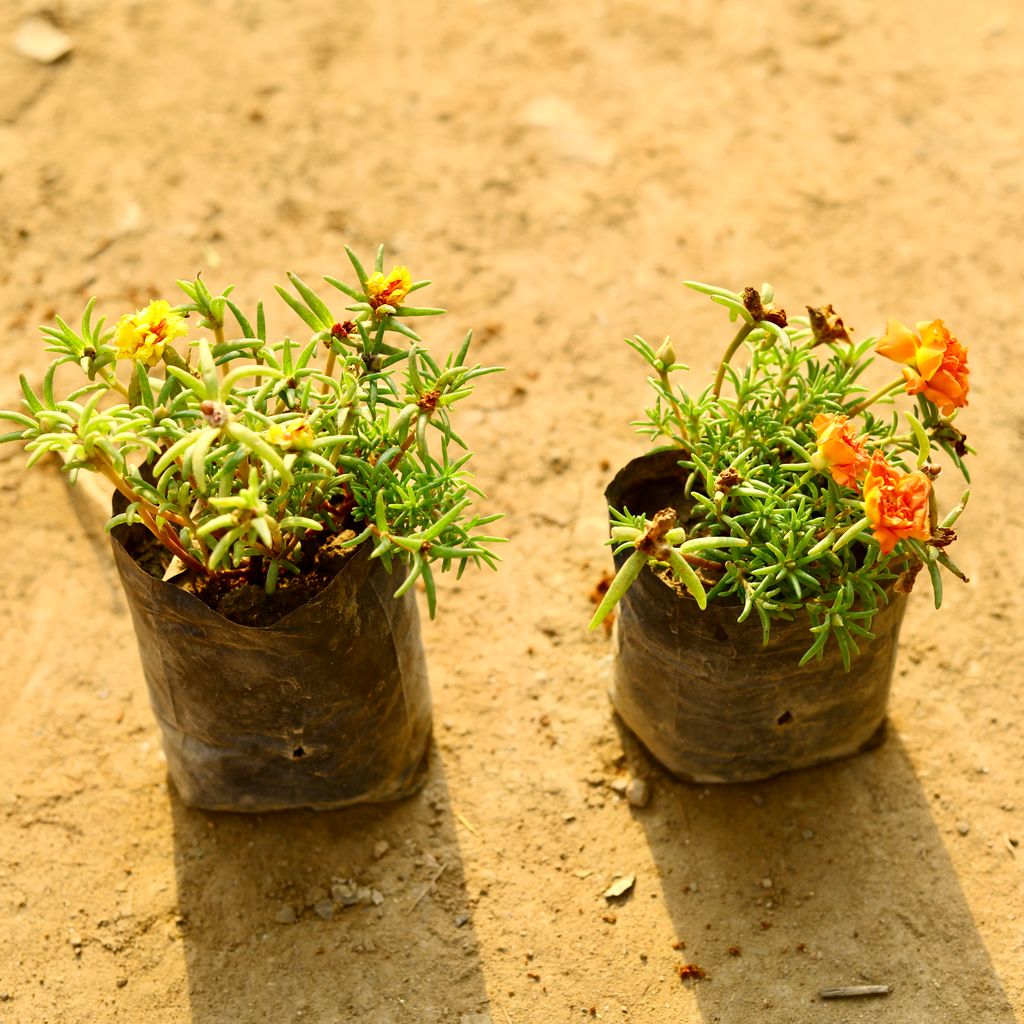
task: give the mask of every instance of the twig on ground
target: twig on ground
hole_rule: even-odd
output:
[[[447,867],[447,863],[442,863],[440,867],[432,878],[425,885],[415,900],[410,908],[410,912],[415,909],[428,892],[439,879]]]
[[[893,989],[888,985],[857,985],[823,990],[818,994],[824,999],[848,998],[889,995]]]
[[[478,831],[461,813],[455,812],[455,818],[472,834],[479,839],[480,835]]]

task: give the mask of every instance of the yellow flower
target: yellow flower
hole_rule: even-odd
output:
[[[315,440],[315,434],[312,428],[304,418],[296,418],[282,423],[273,423],[264,433],[264,438],[270,443],[283,449],[305,450],[311,448]]]
[[[116,327],[114,340],[118,351],[118,358],[135,360],[153,367],[160,359],[166,344],[176,338],[186,335],[188,330],[184,317],[173,310],[166,300],[154,300],[144,309],[121,317]]]
[[[395,266],[386,277],[382,272],[376,272],[367,279],[366,286],[366,294],[371,307],[375,310],[385,304],[395,307],[401,304],[407,295],[412,284],[412,280],[407,267],[403,266]]]

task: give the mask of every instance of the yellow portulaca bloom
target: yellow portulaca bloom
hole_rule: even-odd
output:
[[[301,417],[281,423],[273,423],[264,433],[264,438],[270,443],[283,449],[304,450],[311,448],[315,440],[315,434],[312,428],[306,420]]]
[[[366,293],[371,306],[375,311],[382,305],[386,304],[394,307],[400,305],[407,295],[412,284],[411,276],[407,267],[403,266],[395,266],[386,277],[382,272],[376,272],[367,279],[366,286]]]
[[[118,352],[118,358],[136,360],[148,366],[154,366],[161,358],[165,344],[188,333],[188,328],[183,316],[173,310],[169,302],[162,300],[154,300],[144,309],[122,316],[116,326],[114,339]]]

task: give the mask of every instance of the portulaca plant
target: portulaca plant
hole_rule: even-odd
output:
[[[271,594],[283,578],[302,573],[311,550],[328,534],[349,533],[342,546],[372,544],[372,556],[409,566],[400,594],[422,579],[432,616],[436,606],[435,569],[463,569],[470,563],[496,567],[495,537],[485,528],[500,516],[473,512],[474,499],[481,495],[467,469],[471,454],[451,423],[454,406],[471,395],[477,379],[497,370],[469,363],[471,334],[440,364],[406,321],[443,314],[441,309],[413,305],[408,298],[431,282],[413,281],[404,265],[385,273],[383,246],[370,273],[349,249],[355,281],[324,280],[343,296],[345,315],[335,316],[325,301],[293,273],[277,292],[302,322],[298,336],[269,332],[262,302],[251,318],[235,303],[230,287],[215,295],[200,278],[177,282],[185,300],[177,305],[159,298],[107,328],[90,301],[76,330],[60,317],[41,330],[54,359],[37,390],[22,376],[23,410],[0,412],[15,428],[0,440],[25,444],[29,466],[49,455],[59,455],[72,481],[83,471],[101,474],[127,499],[127,510],[110,518],[108,529],[122,523],[142,523],[178,562],[173,564],[198,576],[259,582]],[[80,378],[68,391],[58,389],[70,371]]]
[[[967,502],[968,492],[943,513],[933,484],[942,470],[939,453],[969,481],[964,459],[970,451],[954,417],[969,402],[967,352],[940,319],[918,323],[915,331],[891,320],[882,338],[855,343],[832,307],[808,308],[808,317],[791,321],[773,305],[770,285],[738,293],[689,281],[689,285],[727,308],[739,329],[726,347],[713,383],[693,392],[678,386],[675,375],[686,369],[667,340],[657,351],[639,336],[627,341],[651,368],[654,403],[636,425],[641,433],[676,450],[685,481],[679,509],[663,509],[651,518],[613,507],[610,544],[628,556],[597,607],[592,628],[605,619],[646,565],[679,583],[703,610],[710,600],[734,604],[739,622],[756,614],[768,643],[772,622],[806,616],[812,640],[801,664],[821,654],[832,637],[847,667],[892,589],[908,592],[921,568],[928,570],[937,607],[942,603],[942,568],[967,581],[946,550],[956,537],[953,526]],[[876,353],[901,364],[901,376],[869,396],[860,382]],[[896,409],[892,400],[901,393],[917,399],[913,408]],[[738,370],[731,362],[745,348],[747,364]]]

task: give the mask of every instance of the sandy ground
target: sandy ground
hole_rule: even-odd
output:
[[[123,600],[93,510],[49,468],[25,476],[16,450],[0,452],[0,809],[0,1018],[5,1024],[326,1022],[516,1024],[588,1020],[654,1022],[1012,1022],[1024,1008],[1024,742],[1020,680],[1022,444],[1019,355],[1024,26],[1016,2],[768,0],[371,4],[59,0],[53,10],[76,47],[62,63],[43,67],[13,53],[10,41],[31,0],[0,0],[0,406],[17,403],[16,371],[40,378],[46,359],[33,329],[57,311],[74,316],[91,293],[114,316],[200,269],[250,303],[290,268],[308,279],[344,271],[343,243],[368,253],[382,239],[452,313],[429,337],[443,351],[470,324],[482,330],[479,357],[510,369],[484,383],[461,425],[478,452],[478,475],[512,538],[501,573],[445,584],[440,618],[425,629],[436,701],[436,742],[426,791],[400,806],[245,818],[186,810],[169,787]],[[854,760],[760,784],[715,790],[672,782],[618,732],[606,701],[611,641],[585,632],[589,592],[605,567],[601,494],[609,469],[642,450],[628,424],[646,399],[643,370],[621,337],[672,333],[681,357],[703,374],[724,344],[721,311],[678,285],[687,276],[736,287],[771,279],[786,306],[832,301],[863,337],[893,315],[907,321],[943,316],[972,350],[972,404],[962,423],[981,452],[957,558],[973,575],[970,587],[951,585],[941,613],[916,594],[905,627],[886,746]],[[339,876],[379,890],[385,901],[322,919],[309,906]],[[893,985],[888,999],[838,1004],[816,999],[820,988],[868,981]],[[651,779],[651,806],[634,811],[609,786],[633,772]],[[612,912],[600,895],[615,874],[636,874],[634,894]],[[673,971],[683,960],[701,964],[710,979],[684,986]]]

